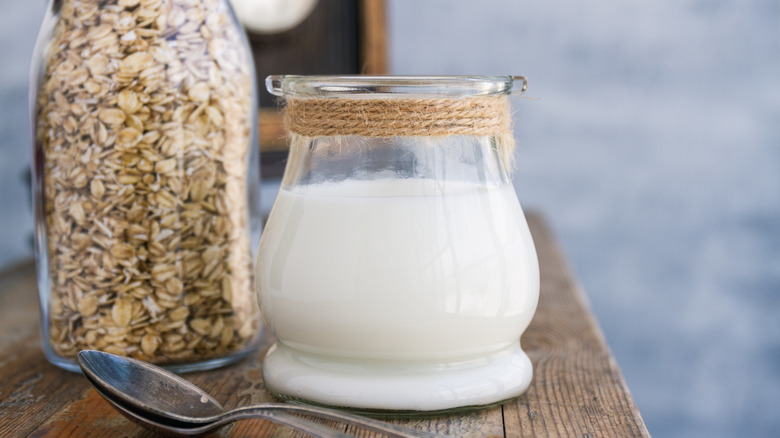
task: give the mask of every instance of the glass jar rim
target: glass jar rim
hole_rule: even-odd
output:
[[[267,90],[273,95],[280,96],[305,98],[344,97],[350,98],[369,97],[406,97],[410,96],[440,98],[448,98],[474,96],[485,96],[503,94],[522,94],[526,91],[528,82],[524,76],[396,76],[392,75],[378,76],[358,75],[332,76],[270,75],[265,80]]]

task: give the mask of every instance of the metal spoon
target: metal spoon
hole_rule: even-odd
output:
[[[136,412],[132,407],[123,405],[118,401],[95,387],[96,392],[100,394],[121,413],[127,418],[147,429],[166,436],[178,436],[182,435],[197,436],[204,435],[235,420],[234,418],[225,418],[219,421],[198,426],[182,423],[181,424],[165,419],[158,421],[148,412]],[[319,438],[355,438],[352,436],[288,413],[269,413],[259,413],[251,418],[263,418],[277,423],[286,425]]]
[[[294,414],[306,415],[342,422],[396,437],[410,438],[415,437],[434,437],[439,435],[409,429],[383,422],[326,408],[311,406],[280,403],[266,403],[238,408],[227,411],[205,391],[188,381],[160,367],[134,359],[93,350],[84,350],[78,353],[78,362],[86,377],[103,397],[130,419],[156,431],[184,435],[200,435],[237,420],[249,418],[263,418],[286,425],[319,437],[343,437],[349,435],[307,420]]]

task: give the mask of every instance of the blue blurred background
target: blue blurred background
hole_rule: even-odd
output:
[[[780,427],[780,129],[780,1],[667,0],[615,1],[387,0],[391,72],[398,74],[518,74],[530,77],[529,97],[515,100],[515,132],[519,143],[514,183],[524,208],[542,212],[551,224],[578,275],[652,435],[668,437],[780,436]],[[30,156],[27,98],[29,60],[45,2],[0,0],[0,269],[31,256],[32,222],[24,179]]]

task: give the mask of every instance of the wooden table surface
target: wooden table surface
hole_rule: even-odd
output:
[[[454,436],[493,437],[544,436],[609,437],[649,436],[640,414],[582,292],[562,253],[541,216],[530,214],[529,221],[537,248],[541,272],[541,293],[537,312],[521,341],[534,366],[534,376],[530,387],[524,395],[501,406],[460,415],[425,418],[387,420],[405,426]],[[80,374],[64,371],[48,363],[40,349],[37,290],[33,262],[25,262],[0,272],[0,437],[83,437],[146,437],[155,435],[128,421],[103,400]],[[227,408],[273,399],[264,390],[260,368],[262,352],[224,369],[185,374],[186,378],[203,387]],[[247,436],[306,436],[290,429],[261,420],[245,420],[219,430],[214,436],[242,437]],[[360,430],[348,429],[352,433],[368,437],[374,434]]]

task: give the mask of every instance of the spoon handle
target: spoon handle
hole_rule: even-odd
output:
[[[289,414],[281,412],[280,413],[265,411],[261,412],[257,411],[252,413],[235,413],[235,415],[230,415],[231,419],[230,421],[249,418],[261,418],[287,426],[300,431],[305,432],[317,438],[354,438],[354,436],[308,420],[299,416]]]
[[[293,413],[342,422],[347,424],[382,433],[388,436],[403,438],[441,437],[441,435],[411,429],[365,417],[331,409],[322,408],[315,406],[272,403],[267,403],[250,406],[240,407],[230,412],[231,419],[248,418],[254,416],[266,416],[270,413]]]

